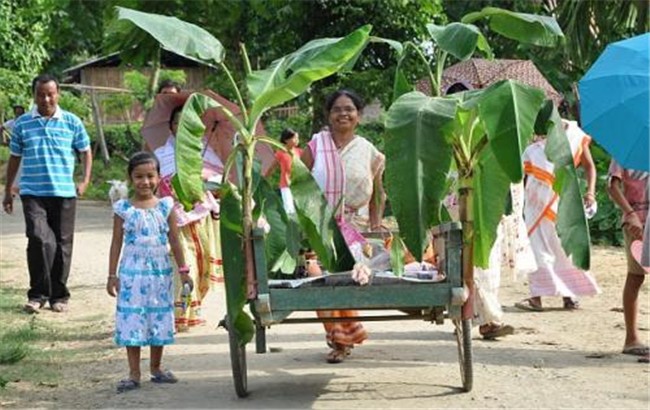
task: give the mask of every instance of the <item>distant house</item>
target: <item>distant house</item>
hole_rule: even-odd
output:
[[[136,69],[128,64],[123,64],[120,57],[120,53],[116,52],[105,56],[95,58],[64,70],[62,84],[76,85],[85,90],[94,90],[99,101],[102,119],[104,123],[124,123],[126,119],[124,115],[118,115],[108,116],[103,110],[101,101],[106,98],[107,94],[118,92],[119,89],[125,89],[124,80],[124,73]],[[161,50],[161,68],[173,70],[183,70],[187,78],[183,88],[189,91],[201,90],[204,86],[209,70],[206,66],[168,51]],[[141,120],[143,116],[143,109],[136,104],[131,109],[131,120]],[[137,70],[147,75],[151,73],[151,69],[144,67]]]

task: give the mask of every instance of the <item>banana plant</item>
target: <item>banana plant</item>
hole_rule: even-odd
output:
[[[557,110],[547,110],[538,118],[545,99],[542,91],[511,80],[503,81],[482,90],[474,90],[447,96],[441,96],[440,84],[446,61],[450,57],[460,60],[470,59],[478,50],[491,59],[492,52],[485,36],[472,22],[483,19],[492,30],[515,41],[543,46],[553,46],[564,40],[563,33],[553,18],[512,12],[495,8],[486,8],[479,12],[468,14],[461,21],[443,26],[429,24],[428,28],[434,47],[433,68],[428,64],[432,97],[413,90],[401,68],[408,50],[415,49],[418,57],[429,64],[427,57],[413,45],[406,44],[394,48],[398,53],[398,65],[394,87],[396,99],[388,111],[386,122],[386,190],[397,220],[402,239],[415,258],[420,258],[427,244],[427,230],[441,222],[441,202],[447,194],[446,182],[451,169],[458,173],[457,185],[460,219],[463,229],[463,269],[467,285],[473,284],[473,266],[486,267],[496,235],[497,225],[505,213],[510,183],[521,182],[523,175],[521,153],[532,137],[536,122],[544,124],[548,136],[547,155],[554,164],[558,176],[555,188],[560,195],[560,213],[557,224],[563,246],[576,265],[587,269],[589,265],[589,236],[581,202],[576,172],[570,160],[570,149]]]
[[[256,214],[264,214],[271,225],[272,234],[267,242],[271,244],[267,250],[271,265],[288,252],[297,252],[295,233],[290,219],[284,212],[276,195],[255,169],[254,157],[256,144],[265,143],[284,149],[276,140],[256,133],[263,113],[304,93],[312,83],[341,71],[350,69],[369,41],[371,26],[365,25],[340,38],[326,38],[313,40],[294,52],[276,60],[266,69],[252,70],[245,46],[241,48],[244,69],[247,100],[224,61],[225,50],[220,41],[202,28],[175,18],[118,7],[118,18],[131,22],[157,40],[163,48],[190,59],[198,61],[226,74],[237,97],[238,113],[206,95],[199,93],[192,94],[183,107],[178,127],[176,147],[177,174],[173,181],[175,191],[182,203],[188,207],[202,199],[205,188],[200,177],[201,162],[201,139],[206,131],[200,116],[209,108],[221,110],[233,125],[237,133],[236,145],[225,163],[224,178],[220,186],[222,216],[221,231],[225,280],[230,318],[241,343],[247,343],[253,336],[253,326],[250,317],[242,311],[247,299],[254,299],[257,291],[251,238]],[[297,221],[326,268],[332,272],[352,269],[353,259],[334,221],[333,213],[310,174],[299,161],[294,161],[294,173],[292,187],[298,215]],[[237,167],[241,177],[236,185],[226,180],[232,166]],[[289,237],[279,238],[282,232],[293,232]],[[294,245],[278,246],[282,239]]]

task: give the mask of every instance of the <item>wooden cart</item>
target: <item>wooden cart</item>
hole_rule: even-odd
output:
[[[462,265],[462,233],[459,223],[450,223],[433,229],[433,242],[445,277],[444,281],[409,281],[396,277],[391,280],[374,280],[367,286],[350,285],[350,275],[325,275],[320,286],[290,288],[270,286],[264,252],[262,232],[256,230],[253,236],[256,276],[258,283],[257,298],[248,302],[256,325],[256,353],[266,353],[265,328],[281,323],[295,323],[320,322],[332,319],[312,318],[289,318],[293,312],[304,311],[347,309],[362,310],[398,310],[411,312],[408,314],[360,316],[351,319],[358,321],[420,319],[442,324],[446,318],[452,320],[457,343],[462,387],[465,392],[471,391],[473,380],[473,371],[471,337],[471,309],[466,309],[471,300],[468,296],[470,292],[463,284]],[[233,330],[232,323],[228,323],[231,364],[236,393],[240,398],[248,395],[247,377],[246,348]],[[228,311],[229,319],[234,316]]]

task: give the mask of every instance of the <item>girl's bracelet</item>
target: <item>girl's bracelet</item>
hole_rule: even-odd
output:
[[[179,274],[184,275],[189,274],[190,270],[190,269],[187,265],[183,265],[179,267],[178,266],[178,270]]]
[[[108,276],[108,280],[115,279],[117,279],[118,278],[116,274],[109,274]]]

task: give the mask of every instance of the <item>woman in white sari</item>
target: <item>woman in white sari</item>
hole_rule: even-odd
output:
[[[545,155],[546,139],[539,139],[533,143],[524,151],[523,158],[526,177],[524,215],[531,244],[534,251],[538,269],[529,274],[530,297],[514,305],[524,310],[543,311],[541,297],[550,296],[563,296],[563,308],[570,310],[578,308],[577,296],[590,296],[598,294],[600,290],[593,275],[574,266],[571,260],[564,251],[557,233],[555,223],[559,199],[553,188],[554,178],[554,166]],[[582,165],[587,181],[587,191],[584,197],[584,205],[586,209],[595,206],[595,192],[596,170],[589,149],[590,137],[573,121],[562,120],[571,149],[575,166]]]
[[[360,260],[365,239],[359,232],[369,229],[375,230],[380,228],[385,202],[382,180],[384,165],[384,156],[368,141],[354,133],[359,122],[364,105],[361,99],[353,92],[346,90],[339,90],[331,95],[325,103],[330,127],[313,136],[301,158],[305,164],[311,171],[331,207],[336,210],[337,223],[355,259]],[[363,342],[367,337],[367,333],[360,322],[324,322],[327,344],[332,348],[326,359],[331,363],[340,363],[350,352],[352,347]],[[358,312],[351,310],[339,310],[335,311],[317,311],[319,317],[356,317]]]

